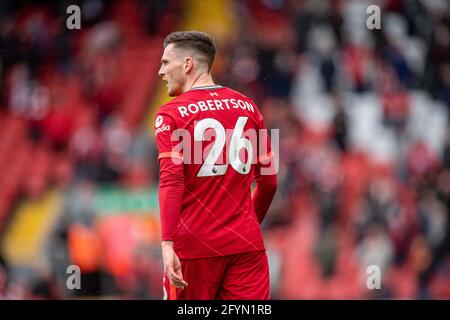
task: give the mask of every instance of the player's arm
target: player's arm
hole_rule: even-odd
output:
[[[162,246],[162,252],[164,267],[164,272],[168,277],[172,285],[178,288],[184,288],[187,284],[183,279],[181,271],[181,263],[173,248],[176,229],[178,224],[184,190],[184,172],[182,160],[182,155],[173,151],[173,145],[177,142],[172,140],[172,133],[176,128],[176,123],[170,116],[166,115],[158,114],[156,118],[155,125],[156,141],[159,153],[158,158],[160,167],[159,174],[159,190],[158,194],[160,211]]]
[[[277,179],[276,170],[274,170],[273,162],[275,159],[264,122],[261,117],[260,127],[263,131],[263,135],[260,136],[260,140],[258,143],[258,156],[255,171],[255,177],[256,187],[252,196],[254,208],[259,223],[261,224],[266,215],[274,197],[277,189]],[[263,150],[262,154],[259,150]]]

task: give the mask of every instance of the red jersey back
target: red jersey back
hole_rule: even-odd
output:
[[[267,156],[271,151],[268,144],[262,150],[259,141],[259,129],[265,129],[263,118],[252,100],[239,93],[228,88],[217,85],[193,88],[161,107],[155,118],[155,133],[160,159],[170,157],[174,162],[183,160],[185,186],[181,209],[175,237],[175,250],[180,258],[201,258],[228,255],[264,249],[262,233],[254,211],[251,195],[251,185],[255,177],[255,167],[258,163],[260,156]]]

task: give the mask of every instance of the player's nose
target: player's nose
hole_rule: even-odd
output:
[[[162,67],[161,66],[158,72],[158,75],[162,77],[165,75],[165,74]]]

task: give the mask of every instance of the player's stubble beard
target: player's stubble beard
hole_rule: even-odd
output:
[[[171,80],[170,82],[167,78],[168,91],[168,95],[171,97],[179,96],[183,93],[183,89],[185,81],[184,77],[183,76],[179,70],[178,72],[174,72],[173,77],[172,75]]]

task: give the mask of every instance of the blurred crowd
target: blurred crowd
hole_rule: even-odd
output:
[[[450,292],[450,215],[450,99],[450,4],[446,1],[290,1],[262,0],[233,3],[240,25],[232,42],[223,44],[220,68],[219,82],[242,90],[259,104],[268,127],[280,129],[280,153],[279,192],[264,225],[268,235],[273,230],[282,229],[274,238],[274,298],[364,298],[373,297],[396,298],[450,298]],[[367,267],[377,265],[382,273],[382,289],[371,291],[366,289]],[[370,30],[366,27],[367,7],[375,3],[381,7],[381,29]],[[339,269],[342,258],[358,281],[349,292],[345,287],[353,287],[344,270]],[[304,231],[312,237],[310,241],[296,234]],[[295,246],[304,247],[306,253],[296,252]],[[332,291],[327,284],[336,283]]]
[[[2,241],[20,202],[41,199],[50,188],[56,187],[63,192],[63,203],[60,216],[43,251],[43,263],[39,262],[28,268],[11,266],[0,253],[0,298],[38,298],[51,299],[69,297],[73,295],[134,297],[155,298],[155,291],[160,298],[160,281],[158,276],[158,288],[149,280],[160,274],[159,256],[155,256],[154,248],[137,248],[133,256],[133,270],[126,279],[115,279],[102,261],[93,262],[104,249],[99,242],[95,196],[103,185],[117,185],[130,190],[150,189],[156,184],[155,177],[158,171],[153,158],[154,149],[146,120],[150,99],[154,91],[163,37],[174,25],[179,8],[177,1],[118,1],[85,0],[81,1],[26,1],[0,2],[0,50],[0,123],[5,129],[1,136],[0,161],[2,167],[12,167],[17,174],[8,176],[1,184],[0,222]],[[78,263],[78,252],[88,263],[82,270],[82,289],[70,291],[66,289],[66,266]],[[69,30],[65,23],[70,14],[65,11],[71,5],[79,5],[81,14],[81,29]]]
[[[229,1],[235,28],[232,38],[217,39],[218,55],[213,71],[215,81],[240,91],[254,99],[263,114],[268,128],[279,129],[279,189],[263,226],[269,255],[273,298],[450,298],[450,124],[450,3],[445,0],[395,0],[373,1],[339,0],[257,0],[253,1]],[[68,265],[71,260],[70,244],[75,232],[80,243],[89,243],[91,257],[99,256],[98,238],[92,228],[95,217],[93,194],[102,184],[118,184],[130,189],[157,186],[155,146],[144,122],[150,99],[142,107],[145,113],[129,114],[126,82],[136,78],[123,63],[123,49],[135,48],[142,39],[157,39],[175,28],[181,7],[177,1],[118,1],[87,0],[78,2],[83,14],[82,29],[74,33],[66,28],[66,7],[74,1],[55,1],[50,3],[4,2],[0,3],[1,93],[1,117],[19,119],[24,125],[24,150],[35,149],[48,157],[47,174],[17,182],[19,190],[6,210],[10,212],[18,202],[39,197],[54,184],[65,192],[62,215],[49,242],[49,265]],[[160,299],[160,266],[158,247],[136,248],[132,273],[119,279],[103,268],[87,266],[83,276],[90,285],[76,295]],[[51,267],[33,272],[31,285],[24,285],[10,276],[12,272],[0,256],[0,298],[63,298],[73,295],[65,290],[66,269]],[[367,266],[377,265],[382,273],[382,290],[366,289]],[[367,7],[375,3],[381,7],[381,29],[370,30],[366,27]],[[154,59],[158,65],[161,40]],[[157,86],[146,88],[152,94]],[[134,59],[134,52],[124,59]]]

